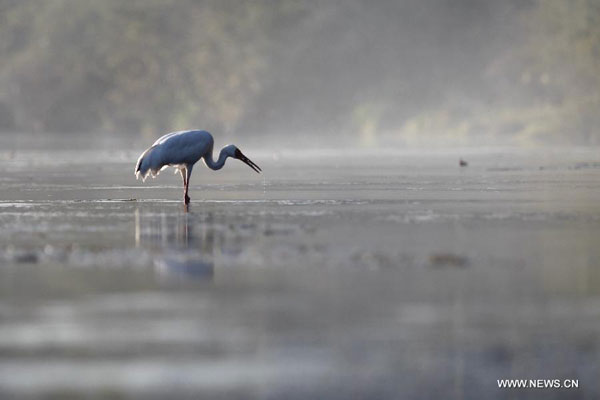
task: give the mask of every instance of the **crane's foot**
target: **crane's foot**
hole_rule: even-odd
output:
[[[186,194],[184,196],[184,203],[185,205],[189,205],[190,201],[190,197]]]

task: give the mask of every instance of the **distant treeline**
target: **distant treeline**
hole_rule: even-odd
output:
[[[166,131],[196,126],[237,135],[268,134],[285,140],[286,135],[316,134],[320,137],[343,137],[354,144],[381,145],[390,142],[409,144],[544,143],[600,144],[600,1],[596,0],[425,0],[318,0],[314,1],[272,0],[0,0],[0,131],[49,132],[102,132],[120,135],[154,135]]]

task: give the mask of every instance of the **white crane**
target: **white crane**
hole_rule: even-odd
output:
[[[143,152],[137,162],[135,169],[136,178],[142,177],[144,182],[149,173],[154,177],[163,169],[171,166],[177,169],[183,178],[184,190],[184,202],[187,206],[190,201],[188,194],[189,182],[194,164],[203,157],[206,166],[213,170],[219,170],[224,166],[226,159],[230,157],[241,160],[259,174],[262,169],[249,159],[234,145],[228,145],[222,148],[217,161],[214,161],[212,156],[214,140],[210,132],[199,130],[190,130],[169,133],[161,137],[148,149]]]

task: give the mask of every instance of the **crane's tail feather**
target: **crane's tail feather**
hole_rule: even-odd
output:
[[[143,152],[139,158],[136,164],[135,171],[136,179],[142,178],[143,182],[150,174],[153,178],[158,175],[160,171],[166,167],[162,162],[159,152],[154,151],[155,146],[152,147]]]

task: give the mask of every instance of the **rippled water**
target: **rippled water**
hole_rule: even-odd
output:
[[[266,172],[261,176],[235,161],[217,173],[198,166],[191,180],[192,205],[184,212],[180,179],[167,171],[144,185],[133,177],[134,151],[62,151],[12,149],[0,151],[0,395],[6,398],[299,398],[503,398],[543,396],[547,398],[594,398],[600,396],[598,380],[600,353],[600,156],[597,150],[449,152],[316,152],[305,154],[245,151]],[[579,390],[498,390],[496,379],[511,378],[579,379]],[[469,161],[469,167],[458,167],[459,156]]]

